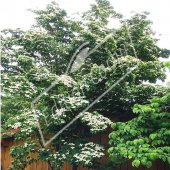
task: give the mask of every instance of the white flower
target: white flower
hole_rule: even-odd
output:
[[[16,116],[16,118],[18,121],[20,117],[18,116]]]
[[[80,94],[82,93],[78,92],[74,95],[79,96],[80,96]]]
[[[18,123],[14,123],[14,125],[11,125],[12,128],[17,129],[20,127],[21,127],[21,122],[16,122]]]
[[[27,141],[24,145],[24,147],[27,147],[28,146]]]
[[[106,129],[108,125],[109,125],[113,122],[109,121],[111,120],[101,115],[96,112],[92,113],[86,112],[82,115],[81,120],[89,123],[86,124],[90,126],[91,133],[92,132],[102,131]]]
[[[42,151],[45,151],[45,149],[43,148],[39,149]]]

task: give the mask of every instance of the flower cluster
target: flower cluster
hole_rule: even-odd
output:
[[[50,154],[48,158],[48,160],[53,160],[53,165],[57,166],[58,168],[63,164],[60,164],[66,162],[64,161],[71,163],[75,163],[78,165],[80,163],[83,165],[88,166],[92,166],[94,162],[94,160],[98,159],[104,156],[104,149],[101,145],[91,142],[87,142],[87,140],[85,144],[82,140],[82,144],[81,142],[69,143],[64,140],[63,139],[64,144],[62,148],[58,151],[53,154]],[[44,148],[42,152],[46,152]]]
[[[65,123],[64,117],[65,119],[67,115],[66,116],[66,112],[72,110],[70,109],[75,109],[83,106],[84,105],[88,104],[89,103],[88,101],[84,99],[84,97],[77,96],[69,97],[62,96],[62,98],[60,95],[60,100],[57,102],[60,103],[60,107],[61,107],[60,109],[56,108],[55,113],[55,114],[53,113],[51,117],[52,117],[52,118],[55,122],[55,124],[59,124],[57,125],[64,123]],[[59,95],[58,96],[59,98]]]
[[[76,108],[78,106],[82,106],[83,104],[87,104],[90,102],[88,101],[82,98],[85,98],[83,97],[78,96],[80,97],[77,96],[77,97],[72,96],[74,97],[67,97],[64,99],[61,100],[64,102],[67,106],[67,104],[71,105],[71,108]]]
[[[82,123],[83,122],[88,122],[87,125],[90,126],[90,129],[92,133],[96,133],[102,131],[106,129],[108,125],[110,125],[113,123],[110,121],[111,120],[107,118],[100,114],[96,112],[91,113],[89,112],[85,112],[84,111],[83,116],[81,116]]]
[[[9,76],[10,80],[9,82],[8,80],[9,85],[8,86],[3,88],[4,91],[12,95],[18,95],[23,96],[27,98],[32,98],[33,94],[36,94],[37,92],[37,90],[33,83],[30,82],[26,79],[22,77],[24,76],[12,76],[12,78],[11,78]],[[4,76],[4,82],[8,77],[6,76]],[[16,81],[12,81],[11,79],[14,79]]]
[[[62,82],[62,83],[68,87],[72,87],[72,85],[76,85],[77,83],[73,80],[74,79],[69,76],[65,75],[62,75],[57,78]]]
[[[13,129],[17,129],[21,127],[21,122],[17,122],[12,125],[10,124],[7,126],[10,127]]]
[[[23,113],[19,115],[21,116],[16,116],[8,120],[7,125],[10,129],[16,129],[21,128],[20,132],[19,132],[21,136],[26,136],[31,134],[33,130],[33,129],[38,128],[39,116],[39,115],[43,114],[38,110],[34,111],[32,110],[26,109],[21,112]]]
[[[66,111],[68,111],[64,108],[60,108],[62,109],[57,109],[55,110],[55,114],[52,114],[51,118],[52,118],[56,125],[59,125],[65,123],[64,117],[65,119],[66,115]]]
[[[46,80],[44,81],[50,82],[55,80],[59,77],[56,75],[51,73],[48,69],[44,68],[37,68],[37,72],[30,75],[33,75],[33,79],[37,81],[41,81]]]
[[[92,143],[94,142],[90,142],[85,144],[80,144],[81,146],[81,148],[78,153],[76,153],[73,157],[76,159],[75,162],[80,163],[83,165],[92,165],[92,161],[95,159],[98,159],[104,156],[104,148],[98,144]]]

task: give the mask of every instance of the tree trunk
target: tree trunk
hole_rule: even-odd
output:
[[[78,165],[73,164],[73,166],[72,170],[77,170],[78,169]]]

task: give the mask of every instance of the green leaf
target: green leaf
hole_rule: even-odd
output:
[[[116,123],[112,123],[114,124],[111,124],[112,129],[115,129],[116,127]]]
[[[134,141],[134,145],[137,145],[138,141],[136,138]]]
[[[133,111],[134,113],[138,113],[139,111],[139,109],[138,108],[134,108]]]
[[[144,159],[143,157],[141,161],[142,165],[146,165],[147,161],[147,158],[145,156]]]
[[[165,163],[166,161],[166,157],[164,156],[162,156],[162,159]]]
[[[167,160],[170,165],[170,157],[168,157]]]
[[[164,61],[164,65],[167,67],[170,67],[170,61],[166,61],[165,63]]]
[[[138,142],[141,146],[142,145],[144,144],[144,140],[143,139],[139,139]]]
[[[151,161],[147,161],[146,165],[148,169],[149,168],[152,166],[152,162]]]
[[[114,132],[113,132],[108,135],[114,139],[116,138],[117,134]]]
[[[132,166],[139,167],[140,163],[140,161],[139,160],[135,160],[132,162]]]
[[[113,139],[110,140],[109,140],[108,144],[109,143],[110,146],[114,141]]]
[[[152,134],[149,136],[153,141],[155,139],[157,135],[156,134]]]
[[[129,132],[130,131],[130,127],[129,126],[125,126],[124,131],[125,131]]]
[[[117,158],[116,154],[112,154],[110,160],[114,162],[118,159]]]
[[[108,150],[108,153],[112,153],[114,148],[112,147],[111,146]]]
[[[149,153],[148,156],[151,160],[155,160],[159,157],[158,153]]]
[[[135,103],[134,108],[138,108],[138,104],[136,104]]]
[[[129,160],[130,159],[133,158],[132,155],[128,155]]]
[[[130,132],[134,137],[136,135],[136,131],[132,129],[131,128]]]

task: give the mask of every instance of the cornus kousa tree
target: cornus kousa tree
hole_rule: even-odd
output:
[[[116,13],[113,8],[107,0],[96,0],[96,3],[91,5],[90,10],[85,12],[81,16],[81,21],[68,17],[66,11],[62,9],[54,2],[50,4],[43,10],[29,10],[37,15],[36,19],[36,23],[31,30],[25,31],[18,29],[14,30],[8,29],[1,31],[2,47],[2,79],[4,95],[2,98],[2,130],[19,129],[15,134],[12,133],[4,134],[3,137],[14,136],[15,140],[23,140],[25,144],[17,146],[11,148],[10,155],[15,158],[10,169],[24,169],[27,165],[39,160],[46,161],[51,169],[61,169],[64,162],[72,164],[72,169],[77,170],[79,164],[89,168],[99,169],[98,160],[104,156],[106,148],[97,143],[90,141],[91,136],[102,132],[112,123],[110,119],[112,117],[129,116],[133,112],[132,108],[135,103],[144,104],[148,102],[153,96],[162,96],[170,89],[161,87],[155,87],[149,84],[143,84],[144,80],[154,84],[157,79],[164,80],[166,76],[163,70],[164,66],[158,59],[160,57],[167,58],[170,54],[169,50],[159,48],[156,44],[158,40],[153,38],[154,33],[151,28],[151,21],[147,20],[147,12],[140,14],[135,13],[130,20],[124,20],[121,14]],[[118,29],[108,28],[109,21],[116,18],[120,20],[121,27]],[[55,138],[51,138],[73,120],[76,116],[80,117]],[[35,159],[29,156],[30,152],[39,154]],[[100,98],[97,98],[112,86],[114,85],[111,90]],[[47,145],[45,147],[43,141],[50,141]],[[95,105],[89,107],[95,100]],[[86,112],[82,112],[85,108]]]
[[[44,138],[49,139],[57,132],[68,122],[72,120],[89,102],[84,97],[77,94],[74,96],[65,94],[64,96],[60,94],[55,95],[51,95],[50,98],[56,99],[56,103],[60,103],[60,106],[55,105],[56,108],[49,104],[44,108],[46,101],[47,96],[41,99],[39,103],[35,106],[36,110],[32,111],[32,110],[28,108],[20,111],[20,116],[16,116],[15,119],[10,117],[6,124],[9,128],[16,129],[20,128],[19,132],[14,134],[15,138],[18,140],[23,140],[27,137],[35,136],[39,138],[32,139],[34,138],[27,139],[23,146],[12,147],[10,155],[16,159],[12,163],[14,169],[24,169],[28,163],[30,164],[33,162],[38,160],[47,161],[51,169],[57,168],[58,169],[62,168],[64,162],[67,162],[71,164],[74,164],[73,168],[77,167],[78,163],[88,167],[95,167],[95,160],[101,158],[104,154],[104,148],[99,144],[91,142],[85,138],[91,134],[100,132],[106,129],[107,125],[111,124],[110,120],[96,112],[86,112],[82,115],[78,121],[73,124],[70,128],[62,132],[60,136],[50,143],[50,146],[44,147],[39,134],[38,123],[40,123],[43,134],[49,134]],[[68,76],[62,76],[57,78],[58,82],[57,86],[62,88],[63,93],[67,93],[69,89],[75,84],[75,81]],[[29,158],[29,152],[37,153],[39,154],[37,158]],[[25,156],[28,159],[25,162]],[[64,86],[67,90],[64,91]],[[48,115],[47,119],[44,118]]]
[[[14,117],[10,117],[6,123],[6,126],[10,129],[20,129],[14,136],[16,140],[21,140],[26,141],[23,146],[12,147],[10,155],[16,159],[12,163],[13,167],[8,168],[11,169],[25,169],[26,165],[38,160],[47,161],[51,169],[57,168],[58,169],[62,168],[64,161],[74,165],[72,169],[76,169],[78,164],[81,164],[88,167],[96,167],[95,160],[100,158],[104,156],[104,148],[99,144],[91,142],[85,138],[90,136],[90,134],[102,132],[111,122],[109,119],[103,116],[96,112],[85,112],[80,118],[80,120],[76,121],[71,127],[63,132],[59,137],[52,141],[48,147],[44,147],[43,143],[42,143],[38,127],[39,122],[44,135],[49,134],[44,138],[49,139],[57,132],[68,122],[72,120],[84,107],[86,107],[89,102],[87,99],[78,92],[74,94],[69,93],[76,83],[70,76],[59,76],[51,74],[47,72],[39,76],[38,74],[32,74],[34,80],[38,83],[40,80],[43,81],[44,74],[47,76],[45,79],[49,79],[46,83],[50,82],[57,81],[56,89],[61,92],[53,94],[48,93],[43,96],[35,106],[34,112],[31,108],[24,108],[18,111],[19,116]],[[39,154],[37,158],[30,158],[29,152],[35,153],[36,152]],[[28,97],[30,100],[29,92],[25,91],[24,97]],[[18,92],[19,87],[16,87],[13,91],[15,95],[15,90]],[[12,85],[9,85],[8,89],[12,89]],[[37,92],[34,88],[31,94],[32,96],[34,91]],[[36,137],[38,138],[29,138],[32,136]],[[12,135],[11,133],[6,136]],[[24,159],[27,158],[27,161]],[[55,102],[57,103],[55,106]]]

